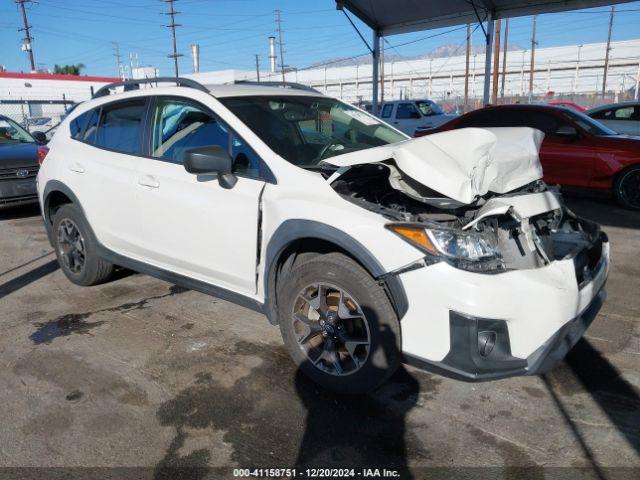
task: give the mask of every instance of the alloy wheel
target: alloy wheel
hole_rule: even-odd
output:
[[[317,283],[306,287],[299,293],[294,304],[292,315],[294,334],[299,345],[311,364],[325,373],[338,376],[348,375],[356,372],[365,364],[368,358],[371,344],[371,336],[368,323],[360,306],[348,292],[336,286],[323,283]]]
[[[84,239],[77,226],[72,220],[65,218],[60,223],[57,230],[58,246],[58,252],[60,257],[65,265],[72,273],[77,274],[83,270],[85,263],[85,244]]]
[[[640,170],[636,169],[626,173],[620,182],[619,191],[619,195],[622,200],[629,205],[635,208],[640,208]]]

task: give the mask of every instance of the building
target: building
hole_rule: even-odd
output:
[[[28,73],[0,72],[0,115],[5,115],[28,127],[38,124],[51,125],[57,123],[70,107],[74,104],[90,99],[93,92],[102,86],[121,79],[108,77],[59,75],[39,73]]]

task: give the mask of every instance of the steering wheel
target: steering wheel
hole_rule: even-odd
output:
[[[324,145],[321,150],[318,156],[317,157],[318,160],[321,160],[325,158],[326,154],[330,151],[332,147],[336,146],[341,145],[346,148],[346,141],[339,139],[332,139]]]

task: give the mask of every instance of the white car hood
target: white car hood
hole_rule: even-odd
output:
[[[403,142],[346,154],[326,159],[325,162],[340,167],[348,167],[361,164],[393,161],[400,173],[457,202],[469,204],[488,192],[507,193],[541,178],[543,174],[539,158],[539,151],[544,135],[541,131],[524,127],[512,128],[465,128],[412,139]],[[329,179],[332,183],[345,169],[341,169]],[[396,188],[402,183],[392,182]]]

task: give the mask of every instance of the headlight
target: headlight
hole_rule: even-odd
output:
[[[423,225],[394,223],[386,225],[386,227],[414,246],[428,254],[429,259],[437,261],[444,260],[458,268],[473,271],[498,271],[505,269],[499,252],[495,235],[490,231],[466,231],[449,228],[427,228]]]

